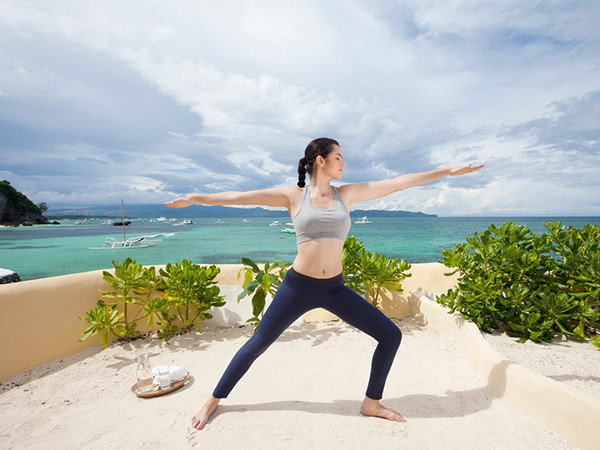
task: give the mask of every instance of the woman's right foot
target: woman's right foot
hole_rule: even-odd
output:
[[[401,415],[395,411],[385,407],[377,400],[375,400],[365,397],[360,411],[362,415],[384,418],[392,421],[401,422],[406,422],[406,419]]]
[[[211,397],[196,414],[192,419],[192,426],[199,430],[203,429],[212,414],[216,409],[220,400],[219,398]]]

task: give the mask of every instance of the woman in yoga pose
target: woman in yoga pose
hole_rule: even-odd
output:
[[[222,398],[226,397],[255,360],[261,354],[280,336],[282,332],[304,313],[318,307],[328,310],[346,322],[371,336],[378,341],[372,360],[370,377],[360,412],[364,415],[380,417],[401,422],[406,421],[400,414],[380,404],[385,382],[402,337],[400,329],[379,310],[342,283],[342,259],[343,245],[350,227],[349,212],[354,204],[379,198],[400,190],[430,182],[446,176],[463,175],[477,170],[484,166],[454,167],[404,175],[392,179],[356,184],[347,184],[337,188],[330,185],[331,180],[340,180],[345,164],[339,144],[334,140],[320,137],[309,144],[298,166],[299,182],[294,186],[244,192],[225,192],[210,194],[193,194],[165,203],[169,207],[186,207],[195,203],[210,205],[258,205],[287,208],[293,221],[297,238],[297,255],[255,333],[238,351],[223,374],[212,395],[191,421],[196,429],[202,429]],[[310,184],[305,186],[306,173],[310,174]]]

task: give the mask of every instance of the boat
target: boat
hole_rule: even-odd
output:
[[[126,238],[125,226],[132,222],[124,220],[124,207],[123,200],[121,200],[122,210],[122,222],[118,223],[123,227],[123,240],[116,239],[110,236],[106,237],[102,247],[90,247],[90,249],[105,249],[128,248],[141,248],[153,245],[161,240],[160,237],[168,237],[173,235],[176,233],[163,233],[150,235],[146,235]],[[112,224],[116,225],[117,223]]]
[[[247,223],[248,221],[247,217],[246,219],[245,217],[242,221],[242,222]]]
[[[280,222],[276,220],[272,221],[271,221],[269,225],[270,226],[280,226]]]
[[[281,230],[282,233],[291,234],[296,234],[295,227],[294,229],[293,223],[286,223],[286,228],[282,229]]]
[[[172,226],[176,226],[187,225],[193,224],[193,221],[189,219],[186,219],[182,221],[183,222],[173,224]]]
[[[126,226],[131,224],[131,221],[129,220],[124,220],[126,221],[114,222],[111,224],[114,226]]]
[[[368,217],[367,216],[363,216],[363,217],[359,219],[354,222],[356,224],[364,224],[371,223],[368,219]]]
[[[120,240],[110,237],[106,237],[102,247],[90,247],[90,249],[107,249],[130,248],[141,248],[148,247],[162,241],[161,237],[169,237],[174,235],[176,233],[159,233],[161,234],[146,235],[127,238]]]
[[[219,223],[223,223],[223,219],[219,218],[220,219],[217,219],[216,223],[221,224]]]

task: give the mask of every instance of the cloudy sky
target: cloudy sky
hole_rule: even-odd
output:
[[[362,182],[471,162],[487,164],[480,172],[404,191],[358,207],[420,211],[442,215],[600,215],[600,2],[593,0],[488,1],[482,0],[318,0],[256,1],[143,0],[1,1],[0,13],[0,179],[6,179],[36,202],[45,201],[53,208],[117,204],[122,197],[128,204],[159,203],[184,193],[255,189],[296,183],[298,162],[308,141],[325,135],[339,140],[347,164],[343,182]]]

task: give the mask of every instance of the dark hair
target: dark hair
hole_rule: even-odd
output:
[[[305,156],[299,160],[298,171],[299,176],[297,185],[300,187],[305,187],[306,172],[312,176],[314,163],[317,156],[321,156],[326,159],[333,150],[333,145],[339,146],[338,142],[333,139],[327,138],[317,138],[309,143],[305,150]]]

